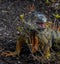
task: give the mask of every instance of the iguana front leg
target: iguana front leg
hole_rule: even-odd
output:
[[[5,52],[2,52],[1,55],[3,56],[16,56],[17,55],[18,57],[21,51],[22,45],[22,43],[18,40],[17,39],[16,48],[14,52],[9,51]]]
[[[15,52],[8,51],[6,52],[2,52],[1,56],[7,56],[5,57],[9,56],[13,56],[13,57],[17,55],[17,53]]]

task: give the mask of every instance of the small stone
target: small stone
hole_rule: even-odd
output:
[[[22,62],[18,61],[19,64]]]

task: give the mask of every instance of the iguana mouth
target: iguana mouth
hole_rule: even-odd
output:
[[[36,23],[39,27],[43,29],[44,27],[45,29],[45,23],[41,22],[36,22]]]

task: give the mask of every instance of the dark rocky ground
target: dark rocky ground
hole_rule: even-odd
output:
[[[17,1],[13,0],[0,0],[0,54],[5,51],[15,51],[16,42],[16,38],[18,37],[17,33],[19,32],[16,30],[17,26],[19,26],[20,25],[19,16],[22,12],[26,12],[24,13],[28,12],[25,7],[26,5],[27,3],[28,5],[28,1],[26,2],[24,1],[20,2],[20,0],[15,0]],[[30,51],[26,49],[28,48],[25,48],[25,50],[23,48],[23,50],[21,57],[16,57],[18,56],[14,57],[5,57],[0,55],[0,64],[41,64],[39,61],[35,60],[32,59],[34,58],[30,55],[28,54],[30,53],[27,53],[25,52],[28,51],[26,52]],[[60,64],[60,58],[59,60],[60,56],[57,60],[58,55],[56,58],[55,56],[55,59],[50,61],[51,64]],[[28,47],[26,46],[25,46],[23,47]],[[26,53],[24,54],[23,55],[24,52]],[[56,53],[54,52],[53,52],[54,54]],[[45,64],[47,64],[46,62]]]

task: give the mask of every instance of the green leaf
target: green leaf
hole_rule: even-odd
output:
[[[18,31],[22,32],[23,31],[23,27],[18,26],[17,29]]]

